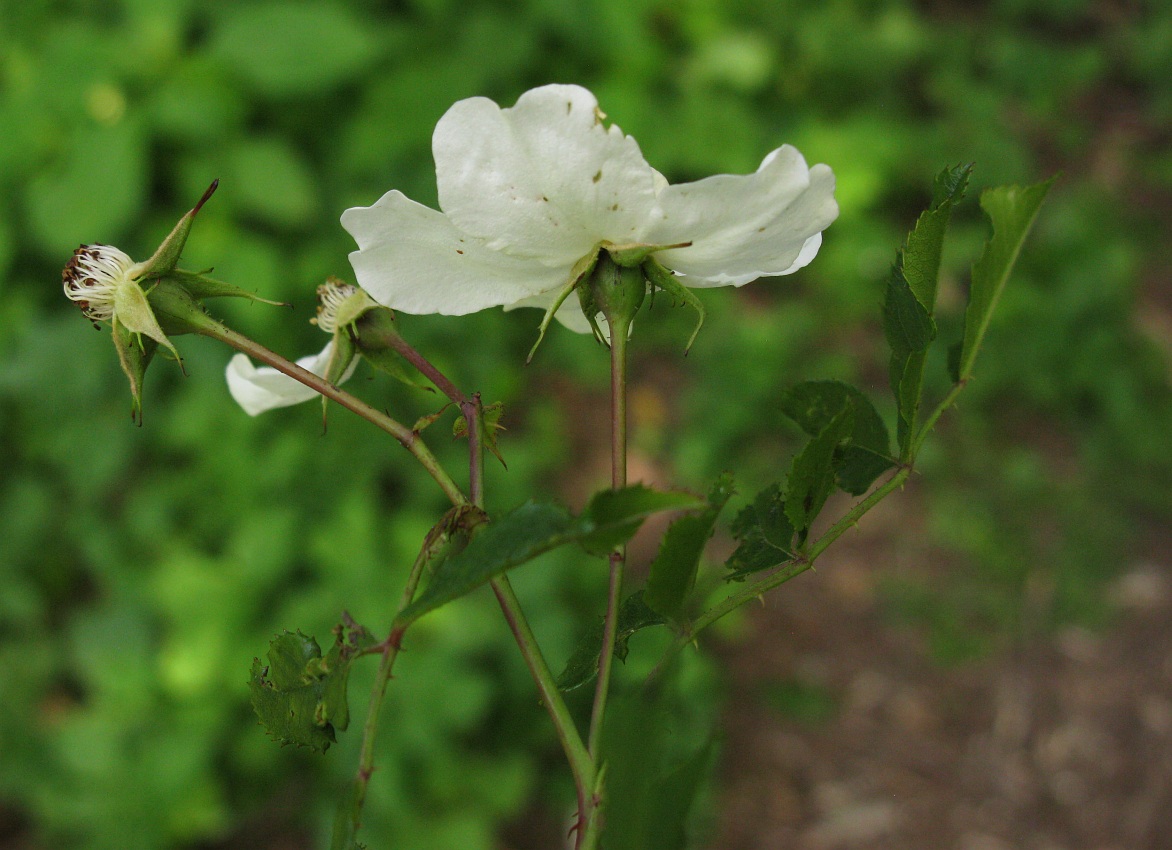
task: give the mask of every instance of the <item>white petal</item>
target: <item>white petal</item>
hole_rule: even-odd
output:
[[[525,92],[513,108],[503,109],[487,98],[473,98],[455,103],[438,123],[433,138],[440,206],[458,228],[483,240],[488,248],[538,260],[549,265],[571,264],[603,240],[621,243],[641,241],[654,207],[659,175],[645,162],[636,142],[615,126],[603,126],[593,94],[578,86],[550,85]]]
[[[821,243],[821,233],[839,215],[834,196],[834,175],[825,164],[808,168],[800,153],[788,144],[772,152],[752,175],[719,175],[691,183],[669,186],[659,196],[662,218],[650,232],[647,242],[665,244],[691,241],[690,247],[661,251],[657,256],[664,265],[684,275],[683,284],[695,287],[744,284],[761,276],[788,274],[812,261]]]
[[[243,353],[237,353],[226,368],[226,377],[231,395],[249,415],[254,416],[271,409],[298,404],[318,396],[317,392],[274,368],[265,366],[258,368]],[[323,376],[328,366],[334,345],[332,339],[319,354],[304,357],[296,361],[298,365],[319,376]],[[360,358],[355,357],[339,383],[343,382],[351,376]]]
[[[360,286],[382,304],[407,313],[461,315],[493,306],[510,304],[547,290],[561,288],[568,279],[572,262],[556,269],[485,248],[480,241],[457,230],[445,215],[408,199],[398,191],[388,192],[371,207],[346,209],[341,218],[342,224],[354,237],[360,249],[349,256]]]

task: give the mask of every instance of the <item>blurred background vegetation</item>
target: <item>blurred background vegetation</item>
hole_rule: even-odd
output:
[[[930,444],[914,487],[929,539],[950,565],[941,583],[887,582],[887,603],[904,627],[921,631],[941,663],[962,663],[1061,622],[1109,626],[1103,583],[1170,518],[1172,306],[1168,214],[1172,198],[1172,6],[1152,0],[829,0],[822,2],[731,0],[299,0],[292,2],[161,0],[1,0],[0,5],[0,618],[0,846],[18,848],[288,848],[322,844],[338,788],[354,769],[356,732],[323,757],[277,748],[254,722],[245,685],[249,663],[277,630],[297,627],[323,638],[344,608],[377,631],[385,628],[406,568],[444,499],[401,450],[356,418],[335,410],[325,436],[315,404],[250,419],[230,402],[221,374],[230,353],[202,339],[180,339],[190,377],[159,361],[147,379],[144,429],[131,427],[129,397],[106,330],[95,334],[59,290],[59,271],[79,242],[108,242],[141,259],[217,176],[222,186],[197,223],[184,260],[296,309],[225,303],[215,311],[240,330],[291,356],[319,350],[324,338],[310,325],[316,285],[331,273],[348,279],[350,241],[337,216],[393,187],[435,205],[429,133],[452,101],[478,94],[508,105],[525,89],[552,81],[582,83],[672,182],[752,169],[783,141],[836,170],[842,211],[815,263],[795,277],[703,294],[710,318],[688,360],[679,357],[691,317],[661,309],[640,320],[634,350],[634,476],[701,488],[723,469],[736,470],[744,494],[782,475],[800,436],[776,414],[779,391],[800,377],[858,381],[890,413],[878,312],[884,274],[941,166],[975,160],[977,187],[1063,175],[1042,213],[961,406]],[[491,849],[504,825],[543,808],[555,821],[571,795],[543,716],[492,600],[481,593],[426,618],[412,634],[390,690],[365,830],[370,847]],[[402,317],[405,334],[460,383],[506,405],[505,470],[490,470],[490,506],[508,507],[537,491],[577,504],[605,479],[605,360],[588,339],[555,330],[530,368],[520,367],[539,315],[494,311],[457,319]],[[515,582],[556,667],[601,603],[601,564],[559,555],[519,571]],[[974,203],[955,222],[940,316],[943,333],[957,336],[966,272],[986,233]],[[438,403],[361,371],[351,388],[409,423]],[[711,715],[720,699],[720,676],[694,664],[692,709]],[[463,451],[437,427],[430,440],[455,471]],[[361,711],[368,683],[359,675],[350,692]],[[936,364],[928,387],[946,386],[944,364]]]

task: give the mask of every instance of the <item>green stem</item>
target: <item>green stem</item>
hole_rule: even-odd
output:
[[[431,452],[418,434],[387,415],[318,376],[218,322],[210,320],[199,332],[220,341],[272,367],[307,386],[370,422],[392,436],[419,461],[451,501],[456,504],[466,503],[467,499]]]
[[[967,377],[955,384],[950,391],[924,422],[911,446],[911,456],[913,460],[918,454],[924,442],[932,429],[941,417],[954,403],[967,384]]]
[[[576,788],[580,819],[587,810],[595,780],[594,763],[583,742],[571,715],[507,576],[502,575],[489,582],[537,688],[542,702],[546,708],[571,769]],[[483,410],[479,394],[468,397],[437,368],[398,334],[388,334],[381,338],[430,380],[442,393],[459,406],[465,419],[469,441],[469,474],[471,501],[477,507],[484,508],[483,484],[484,462],[482,420]]]
[[[784,563],[766,576],[751,582],[699,616],[680,632],[645,681],[646,686],[653,685],[677,654],[695,639],[699,632],[716,622],[735,609],[812,568],[815,561],[827,548],[881,501],[905,483],[912,469],[903,465],[886,482],[857,504],[811,545],[803,556]]]
[[[609,688],[617,626],[617,618],[621,600],[626,547],[621,547],[609,557],[609,578],[607,603],[595,694],[592,710],[589,734],[589,749],[592,756],[598,760],[602,728]],[[627,485],[626,380],[627,376],[627,328],[620,321],[611,327],[611,445],[612,489],[619,490]]]
[[[369,782],[374,769],[374,747],[381,709],[394,664],[401,647],[402,630],[394,630],[383,643],[381,658],[372,689],[363,731],[358,770],[354,783],[354,796],[350,814],[352,835],[357,832]],[[395,613],[396,617],[412,602],[429,555],[430,545],[426,542],[413,564]]]
[[[595,778],[595,765],[578,732],[573,719],[557,686],[556,681],[546,662],[507,577],[502,575],[490,583],[537,688],[540,698],[552,720],[559,740],[570,766],[577,791],[580,820],[589,809],[589,801]]]

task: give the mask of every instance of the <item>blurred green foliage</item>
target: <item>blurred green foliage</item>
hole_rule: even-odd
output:
[[[1138,529],[1167,521],[1172,454],[1167,325],[1134,318],[1169,318],[1167,220],[1172,194],[1166,127],[1172,119],[1172,6],[1073,0],[752,2],[748,0],[385,0],[201,3],[190,0],[1,0],[0,5],[0,470],[0,799],[29,846],[82,848],[269,847],[297,835],[323,841],[337,793],[354,770],[357,735],[344,735],[326,758],[274,747],[247,705],[248,665],[282,628],[325,637],[342,610],[381,631],[420,540],[444,507],[442,496],[407,456],[363,423],[336,410],[324,436],[315,404],[250,420],[231,404],[220,375],[229,355],[205,340],[181,339],[190,378],[160,362],[147,379],[145,429],[130,427],[128,395],[107,335],[91,332],[57,287],[59,271],[78,242],[107,242],[141,259],[216,176],[223,182],[189,241],[185,263],[297,307],[295,312],[231,303],[218,314],[245,333],[294,356],[322,346],[310,324],[314,287],[330,274],[349,277],[339,213],[393,188],[434,204],[429,138],[434,122],[455,99],[483,94],[509,105],[523,89],[551,81],[583,83],[672,181],[750,170],[782,141],[835,168],[842,211],[816,263],[797,277],[702,295],[709,319],[687,362],[678,357],[693,318],[656,306],[635,337],[633,449],[677,482],[701,489],[723,469],[736,469],[742,495],[776,479],[801,435],[777,414],[787,385],[808,378],[861,381],[883,405],[887,378],[878,314],[886,269],[941,166],[975,159],[974,188],[1063,173],[1018,268],[962,406],[924,453],[918,490],[932,543],[962,565],[933,586],[890,583],[893,608],[929,634],[943,659],[979,654],[1030,623],[1101,618],[1103,581],[1126,560]],[[482,593],[427,616],[412,631],[388,698],[363,832],[372,848],[493,848],[498,829],[535,799],[558,807],[571,797],[529,682],[491,600]],[[553,332],[532,367],[521,369],[539,314],[490,312],[458,319],[403,318],[404,333],[462,385],[506,404],[502,447],[510,469],[489,469],[490,508],[511,507],[535,491],[582,497],[558,475],[598,444],[582,411],[598,405],[606,367],[588,339]],[[601,606],[602,570],[586,557],[557,555],[518,571],[514,581],[556,668]],[[959,338],[959,284],[986,234],[974,209],[958,209],[937,318],[943,334]],[[438,406],[431,397],[359,376],[356,389],[408,422]],[[928,363],[928,392],[947,386],[945,363]],[[433,437],[438,452],[457,470],[462,446]],[[356,664],[350,693],[365,695],[372,670]]]

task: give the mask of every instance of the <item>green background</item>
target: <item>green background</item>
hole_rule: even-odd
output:
[[[329,274],[350,278],[339,213],[394,188],[434,206],[430,130],[452,101],[479,94],[509,106],[524,89],[550,82],[582,83],[672,182],[752,169],[783,141],[836,171],[841,212],[814,264],[794,277],[701,294],[710,318],[689,358],[680,357],[692,317],[657,307],[638,321],[633,363],[634,473],[701,489],[723,469],[738,470],[743,495],[781,476],[801,436],[776,411],[781,391],[797,378],[857,381],[891,415],[878,311],[885,273],[941,166],[975,160],[975,188],[1061,176],[1036,226],[963,400],[924,455],[917,487],[932,540],[955,567],[941,585],[888,584],[889,604],[944,663],[963,663],[1015,640],[1024,623],[1110,625],[1102,589],[1148,532],[1168,524],[1172,449],[1168,212],[1172,199],[1172,6],[1055,0],[982,3],[531,0],[524,2],[211,2],[2,0],[0,14],[0,845],[27,848],[289,847],[323,842],[336,793],[355,766],[355,732],[324,757],[277,748],[255,723],[247,701],[246,670],[277,630],[298,627],[323,639],[344,608],[377,631],[384,628],[419,540],[443,508],[443,497],[404,452],[358,419],[335,409],[324,434],[315,404],[249,419],[230,401],[221,376],[229,352],[205,340],[180,338],[189,376],[159,360],[146,379],[145,428],[137,429],[107,330],[96,334],[60,292],[59,272],[78,243],[110,243],[142,259],[215,177],[222,186],[198,219],[184,261],[296,309],[227,302],[213,311],[238,329],[293,357],[320,349],[325,338],[311,324],[315,287]],[[364,834],[371,847],[490,849],[502,824],[542,807],[560,818],[571,790],[506,629],[488,596],[480,593],[427,617],[414,629],[389,694]],[[605,356],[589,339],[555,328],[531,367],[521,367],[539,314],[490,312],[454,319],[403,317],[404,334],[462,385],[506,404],[505,470],[489,471],[489,507],[510,507],[536,492],[577,505],[605,480]],[[602,603],[603,568],[585,557],[553,556],[517,573],[518,589],[556,666]],[[941,334],[959,337],[964,280],[986,232],[973,202],[956,216],[940,303]],[[435,399],[360,371],[350,388],[407,422],[438,407]],[[711,668],[689,672],[697,716],[715,711],[721,684]],[[454,471],[463,450],[445,435],[446,419],[428,438]],[[357,672],[350,692],[361,713],[370,671]],[[1051,588],[1041,605],[1023,589],[1040,574]],[[948,385],[942,362],[929,367],[929,393]]]

